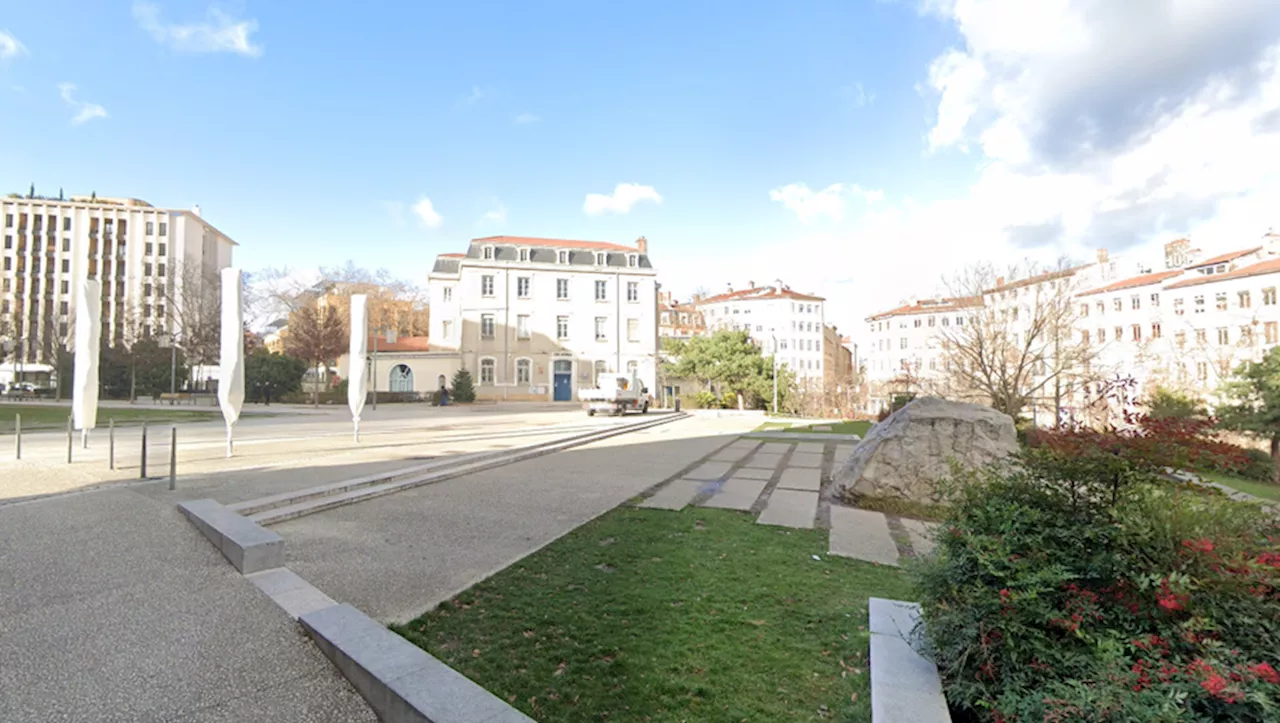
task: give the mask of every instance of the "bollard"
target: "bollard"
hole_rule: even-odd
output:
[[[674,402],[674,412],[681,412],[681,400],[677,397]]]
[[[114,418],[109,418],[109,470],[115,470],[114,459],[115,444],[114,435],[114,431],[115,427],[114,422]]]
[[[73,436],[73,416],[69,414],[67,424],[67,463],[72,464]]]
[[[145,421],[143,421],[142,426],[141,449],[141,458],[140,479],[147,479],[147,425]]]
[[[169,484],[168,489],[171,491],[176,489],[176,465],[177,461],[176,448],[176,425],[171,428],[171,438],[169,476]]]
[[[21,424],[21,413],[15,413],[15,454],[17,460],[21,460],[21,435],[22,431]]]

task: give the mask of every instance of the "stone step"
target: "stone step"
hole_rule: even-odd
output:
[[[831,528],[829,538],[829,554],[894,566],[899,566],[897,545],[892,538],[886,518],[882,513],[833,505],[830,510],[831,516]]]

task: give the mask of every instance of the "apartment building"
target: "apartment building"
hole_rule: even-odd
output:
[[[821,388],[824,378],[824,298],[812,295],[797,293],[779,281],[770,286],[756,286],[752,281],[746,289],[734,290],[731,286],[727,292],[694,301],[695,305],[703,314],[708,331],[730,329],[746,331],[767,354],[773,353],[795,373],[802,387]]]
[[[643,236],[632,246],[603,242],[505,236],[472,239],[466,253],[439,255],[429,279],[431,348],[450,354],[474,375],[479,397],[492,399],[571,401],[579,388],[594,386],[599,375],[607,373],[635,374],[656,394],[658,327],[658,284]]]
[[[0,336],[8,352],[0,365],[0,383],[13,382],[19,373],[28,381],[48,383],[57,348],[69,346],[82,282],[89,279],[102,282],[102,340],[112,346],[143,335],[181,338],[183,310],[166,307],[178,300],[205,298],[195,287],[208,283],[217,285],[218,271],[230,265],[236,243],[201,217],[198,205],[191,210],[160,209],[138,199],[73,196],[68,200],[39,197],[32,194],[25,198],[14,195],[0,199],[3,241],[0,275]]]
[[[1072,343],[1088,348],[1088,363],[1068,375],[1067,404],[1075,404],[1091,392],[1089,381],[1123,376],[1135,378],[1140,396],[1159,385],[1190,393],[1212,402],[1219,387],[1242,361],[1259,359],[1266,350],[1280,342],[1280,304],[1276,303],[1280,280],[1280,236],[1268,232],[1261,244],[1206,258],[1184,238],[1166,244],[1163,269],[1110,259],[1105,251],[1099,253],[1098,262],[1006,283],[1003,279],[980,297],[921,301],[869,317],[871,348],[866,355],[872,407],[888,406],[893,395],[912,389],[945,388],[947,358],[941,347],[945,326],[965,323],[967,315],[980,311],[1009,315],[1011,333],[1023,333],[1031,315],[1025,312],[1037,293],[1069,292],[1078,306],[1073,315]],[[1039,400],[1035,411],[1052,412],[1046,400]]]
[[[705,334],[707,330],[705,319],[702,312],[694,302],[677,302],[670,291],[660,291],[658,296],[659,330],[659,339],[679,339],[684,340]]]

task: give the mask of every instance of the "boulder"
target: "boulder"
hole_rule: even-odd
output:
[[[948,401],[934,397],[922,397],[912,401],[872,428],[834,476],[833,493],[904,498],[921,502],[937,502],[941,496],[935,483],[949,476],[952,460],[966,467],[978,467],[1003,459],[1018,449],[1013,418],[986,406]]]

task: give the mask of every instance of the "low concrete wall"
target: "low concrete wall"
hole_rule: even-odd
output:
[[[284,566],[284,542],[281,536],[230,510],[211,498],[180,503],[179,508],[188,518],[222,553],[243,575]]]

